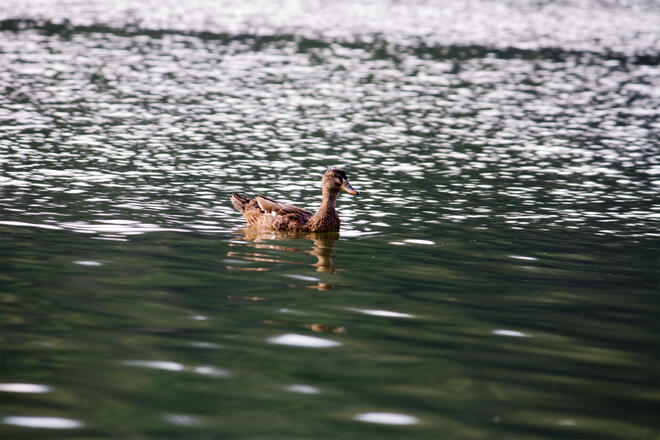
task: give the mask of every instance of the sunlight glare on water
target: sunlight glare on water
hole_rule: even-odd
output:
[[[341,345],[341,343],[327,339],[297,334],[285,334],[280,336],[269,338],[267,342],[274,344],[287,345],[292,346],[314,348],[322,348],[335,347]]]
[[[403,414],[391,413],[380,413],[375,412],[371,413],[367,413],[357,414],[354,419],[365,422],[375,423],[391,425],[409,425],[418,423],[418,419],[415,417]]]
[[[650,202],[658,190],[654,143],[657,138],[657,68],[646,63],[646,48],[635,46],[658,33],[644,31],[659,11],[634,9],[619,15],[618,32],[600,32],[610,14],[621,12],[614,7],[587,9],[548,5],[538,11],[529,6],[504,3],[479,12],[456,1],[445,6],[393,4],[387,12],[370,1],[351,8],[353,21],[347,20],[343,2],[321,7],[324,19],[321,23],[296,2],[228,8],[236,15],[202,13],[222,6],[199,1],[197,14],[188,14],[172,28],[161,26],[176,7],[168,2],[158,7],[161,19],[154,21],[152,10],[118,5],[118,16],[109,16],[100,2],[92,2],[81,16],[57,17],[53,8],[27,10],[16,4],[17,15],[26,31],[4,34],[4,100],[7,157],[3,179],[11,221],[27,221],[24,206],[30,206],[29,222],[115,237],[161,230],[222,232],[235,217],[221,195],[247,188],[313,206],[317,201],[317,177],[329,164],[352,168],[365,195],[356,213],[348,202],[349,219],[362,230],[390,229],[387,210],[398,207],[419,211],[409,220],[415,230],[436,220],[484,223],[499,218],[514,229],[528,226],[595,227],[601,234],[641,236],[655,233],[643,227],[659,215]],[[123,15],[140,21],[140,28],[112,27]],[[248,34],[217,33],[230,23],[240,23]],[[574,27],[570,44],[561,29],[580,19],[591,25]],[[515,24],[493,37],[490,26],[504,22]],[[558,41],[529,40],[531,28],[537,35],[555,35]],[[73,203],[86,215],[81,221],[65,209]],[[316,41],[305,33],[313,28],[327,38]],[[376,22],[389,36],[369,33]],[[435,209],[425,209],[429,200],[442,201]],[[387,17],[365,26],[365,17]],[[488,17],[480,26],[468,26],[478,17]],[[377,222],[379,203],[386,218]],[[347,34],[334,35],[332,23]],[[581,55],[579,49],[600,42]],[[554,15],[572,18],[565,24]],[[558,47],[545,55],[543,47]]]
[[[38,384],[20,383],[0,383],[0,392],[25,393],[47,393],[51,391],[50,387],[43,385]]]
[[[79,428],[83,426],[79,421],[65,418],[47,417],[35,417],[13,416],[9,416],[2,419],[5,424],[13,425],[31,428],[65,429]]]
[[[0,438],[370,438],[651,439],[659,436],[658,272],[660,144],[660,7],[651,0],[521,1],[251,1],[6,0],[0,4],[0,231],[2,240]],[[343,168],[360,196],[340,195],[336,207],[342,222],[340,234],[295,235],[251,230],[229,201],[231,193],[259,194],[314,211],[321,204],[320,177],[328,167]]]

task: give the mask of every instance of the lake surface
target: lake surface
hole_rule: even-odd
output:
[[[1,295],[0,372],[1,438],[143,439],[656,439],[660,434],[660,157],[660,7],[654,1],[367,1],[297,2],[292,0],[241,2],[6,0],[0,6]],[[361,196],[341,195],[337,204],[343,227],[339,234],[291,236],[249,230],[229,201],[230,193],[263,194],[313,210],[320,204],[320,176],[328,167],[342,167]]]

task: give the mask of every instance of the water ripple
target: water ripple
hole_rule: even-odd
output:
[[[325,348],[334,347],[342,345],[341,343],[329,339],[297,334],[291,333],[269,338],[267,342],[274,344],[302,347],[313,348]]]
[[[365,413],[355,414],[354,419],[359,421],[389,425],[411,425],[418,424],[419,422],[418,418],[406,414],[382,412],[369,412]]]
[[[29,428],[65,429],[83,428],[83,423],[77,420],[65,418],[55,417],[20,416],[6,416],[1,420],[5,424],[19,426]]]
[[[0,383],[0,392],[21,393],[34,393],[39,394],[51,392],[51,388],[45,385],[28,383]]]

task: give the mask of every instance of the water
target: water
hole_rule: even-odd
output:
[[[660,8],[651,1],[517,2],[292,2],[93,2],[8,0],[0,6],[0,116],[2,236],[1,433],[2,438],[361,438],[653,439],[660,435],[658,189]],[[227,199],[232,192],[260,193],[313,210],[320,202],[319,182],[325,168],[343,167],[360,197],[340,196],[341,234],[296,237],[248,230]]]

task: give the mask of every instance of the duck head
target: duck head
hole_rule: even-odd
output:
[[[323,192],[338,193],[343,190],[355,196],[359,195],[359,192],[353,188],[348,180],[345,171],[338,169],[329,169],[323,174],[322,184]]]

